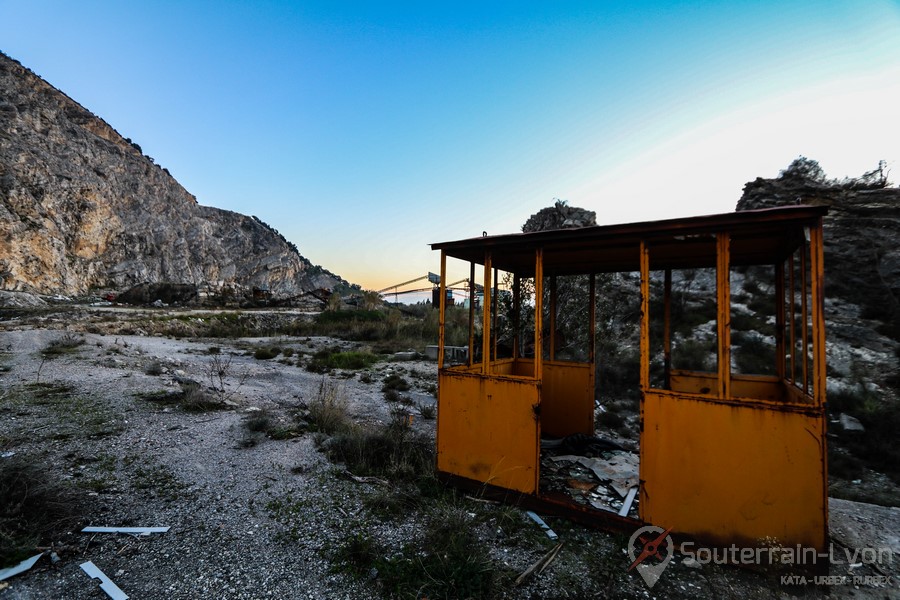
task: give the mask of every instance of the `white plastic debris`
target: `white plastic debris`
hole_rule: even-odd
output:
[[[18,565],[0,570],[0,582],[28,570],[32,568],[37,561],[43,554],[36,555],[22,561]]]
[[[128,596],[114,583],[95,565],[90,561],[79,565],[85,573],[93,579],[99,579],[101,583],[100,587],[108,596],[114,600],[127,600]]]
[[[146,536],[155,533],[166,533],[171,527],[85,527],[82,531],[82,533],[122,533],[140,536]]]
[[[543,520],[542,518],[535,513],[531,511],[527,511],[526,514],[540,526],[546,533],[548,537],[552,540],[556,540],[558,536]]]

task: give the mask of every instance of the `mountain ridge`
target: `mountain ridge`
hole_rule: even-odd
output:
[[[256,217],[204,205],[135,144],[103,120],[15,60],[0,52],[0,289],[51,294],[83,295],[93,289],[124,290],[134,285],[149,282],[187,283],[215,293],[224,290],[246,294],[263,289],[275,297],[289,297],[316,289],[349,285],[346,281],[302,257],[294,244]]]

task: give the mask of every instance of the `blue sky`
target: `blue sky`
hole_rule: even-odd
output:
[[[530,215],[559,198],[595,211],[601,224],[731,211],[749,179],[774,176],[800,154],[818,160],[830,177],[856,176],[887,160],[895,182],[900,179],[900,10],[898,2],[448,2],[129,2],[0,0],[0,48],[132,139],[205,204],[259,216],[293,241],[307,258],[369,289],[385,287],[439,269],[428,243],[518,230]]]

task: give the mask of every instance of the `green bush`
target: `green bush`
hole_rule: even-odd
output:
[[[430,598],[434,599],[489,598],[495,594],[501,574],[495,566],[487,550],[474,533],[476,523],[465,507],[450,503],[439,503],[428,515],[421,540],[405,544],[399,553],[393,552],[379,543],[367,531],[350,537],[333,552],[332,559],[347,571],[359,577],[370,577],[375,573],[386,597],[394,598]]]
[[[324,324],[362,322],[380,322],[385,320],[385,314],[374,310],[370,311],[355,310],[351,311],[325,311],[316,316],[315,322],[319,324]]]
[[[182,384],[182,392],[179,396],[177,401],[182,410],[189,412],[200,413],[227,409],[227,405],[219,399],[210,394],[199,385]]]
[[[315,353],[306,367],[309,371],[317,373],[324,373],[334,369],[358,370],[368,368],[380,360],[379,356],[370,352],[350,351],[345,352],[333,348],[331,349],[324,349]]]
[[[895,403],[886,403],[871,406],[855,415],[866,429],[864,435],[856,435],[846,436],[844,440],[847,446],[854,455],[868,462],[871,468],[878,470],[890,476],[895,482],[900,483],[900,447],[897,443],[897,433],[900,429],[900,407]]]
[[[776,367],[775,347],[759,337],[735,330],[732,334],[732,353],[738,374],[751,374],[774,375]]]
[[[276,357],[281,353],[281,349],[277,347],[259,347],[254,353],[254,357],[259,360],[268,360],[272,359]]]
[[[386,477],[400,480],[413,481],[419,478],[434,476],[434,454],[432,441],[423,435],[414,433],[403,420],[396,419],[387,425],[377,429],[361,428],[352,428],[334,437],[327,445],[326,452],[331,460],[343,463],[353,474]]]
[[[673,368],[695,371],[708,371],[710,367],[710,362],[715,360],[715,355],[716,349],[715,342],[703,342],[692,339],[688,339],[680,343],[672,349],[672,364]]]
[[[422,418],[427,420],[431,420],[435,419],[437,410],[436,405],[432,404],[418,404],[417,407],[419,413]]]
[[[382,388],[382,391],[386,392],[390,390],[394,390],[400,392],[405,391],[409,391],[411,387],[407,380],[394,372],[385,378]]]
[[[149,363],[145,369],[145,374],[152,376],[158,376],[164,373],[164,369],[162,363],[154,360]]]
[[[65,354],[69,354],[74,352],[85,343],[84,338],[66,332],[61,338],[54,339],[45,347],[41,351],[41,355],[46,358],[54,358]]]

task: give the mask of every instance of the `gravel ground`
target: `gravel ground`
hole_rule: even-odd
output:
[[[0,600],[49,598],[96,599],[108,597],[78,566],[89,559],[133,599],[373,598],[382,594],[377,573],[357,578],[336,567],[332,550],[362,531],[394,550],[422,535],[422,515],[416,510],[392,519],[379,518],[365,502],[386,489],[381,484],[353,481],[342,466],[331,463],[321,453],[311,432],[280,441],[249,430],[245,421],[262,411],[282,421],[315,397],[323,381],[342,389],[354,420],[373,425],[391,420],[391,407],[380,390],[387,373],[399,372],[413,384],[412,396],[420,405],[436,402],[428,390],[437,381],[434,362],[383,362],[364,372],[315,374],[293,365],[254,359],[245,349],[274,342],[307,354],[326,345],[353,344],[320,338],[296,338],[187,341],[148,336],[84,334],[84,345],[54,359],[43,359],[39,351],[66,334],[63,330],[20,327],[0,332],[0,452],[38,461],[51,476],[74,484],[84,498],[79,526],[44,543],[60,560],[43,557],[31,571],[0,583]],[[510,581],[554,546],[520,511],[461,498],[460,509],[477,518],[473,528],[499,571],[508,575],[495,595],[501,598],[657,597],[661,598],[898,597],[896,560],[893,587],[845,587],[782,586],[770,575],[710,565],[692,569],[677,557],[652,591],[630,572],[623,538],[548,519],[566,545],[550,568],[517,588]],[[181,389],[177,379],[192,378],[208,386],[212,357],[230,361],[223,396],[229,403],[227,410],[193,413],[147,397]],[[885,543],[897,545],[900,511],[844,502],[831,510],[843,536],[863,535],[854,523],[867,523],[869,540],[875,531],[894,531]],[[22,402],[20,391],[26,386],[68,386],[66,394],[78,400],[64,410]],[[169,532],[144,536],[76,533],[83,526],[170,526]],[[433,437],[434,422],[414,412],[413,429]],[[218,356],[208,353],[212,345],[221,348]]]

